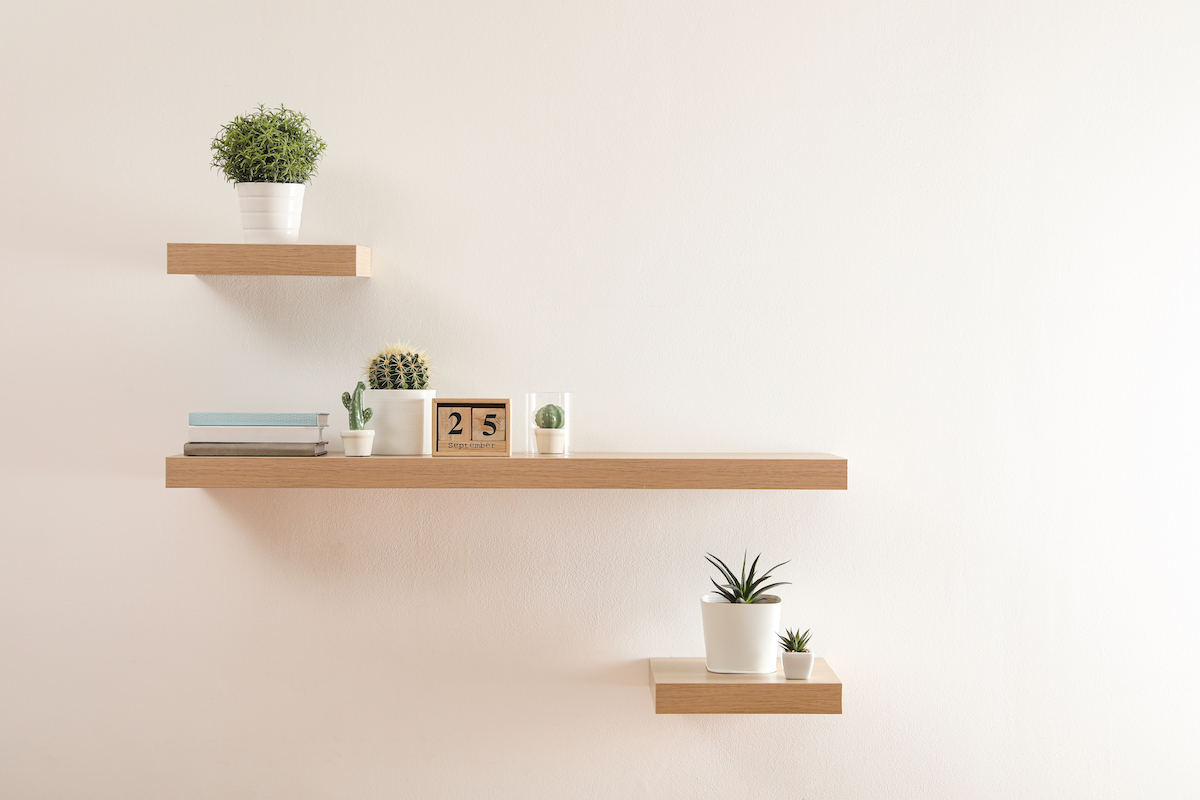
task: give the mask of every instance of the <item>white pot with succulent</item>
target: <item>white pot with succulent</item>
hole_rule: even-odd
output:
[[[758,556],[747,571],[745,554],[740,576],[732,572],[721,559],[708,553],[707,561],[719,570],[725,582],[719,583],[712,579],[717,592],[704,595],[701,600],[707,668],[710,673],[764,674],[777,672],[776,642],[781,614],[781,598],[764,592],[787,582],[778,582],[765,585],[774,570],[788,562],[783,562],[757,576]]]
[[[213,166],[221,170],[227,180],[236,184],[246,244],[293,244],[298,242],[305,186],[316,172],[316,167],[326,144],[311,128],[305,115],[285,108],[269,109],[261,105],[257,109],[222,126],[211,145]]]
[[[375,410],[369,424],[375,435],[374,451],[380,455],[432,455],[432,403],[437,391],[428,388],[431,368],[425,353],[414,350],[406,345],[398,344],[385,347],[370,359],[366,368],[369,387],[365,398]]]
[[[349,414],[349,420],[350,430],[341,432],[346,457],[370,457],[375,432],[371,430],[365,430],[365,425],[371,418],[373,414],[372,408],[362,408],[362,396],[366,387],[363,381],[358,381],[353,396],[348,392],[343,392],[342,401]]]
[[[783,647],[782,660],[786,680],[808,680],[812,672],[814,660],[814,655],[806,648],[810,638],[809,629],[802,634],[787,628],[784,634],[778,634],[779,643]]]

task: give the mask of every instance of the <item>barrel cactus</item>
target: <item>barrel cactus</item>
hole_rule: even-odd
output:
[[[416,351],[405,345],[389,345],[371,358],[366,368],[366,373],[371,389],[412,389],[421,390],[429,388],[430,366],[424,353]]]
[[[363,430],[366,423],[371,419],[373,412],[371,408],[363,409],[362,404],[362,396],[366,387],[363,382],[359,381],[355,389],[353,398],[349,392],[344,392],[341,399],[349,414],[350,429],[354,431]]]
[[[565,423],[565,415],[564,411],[560,406],[552,404],[547,404],[538,410],[535,415],[535,423],[539,428],[546,429],[560,429],[564,427]]]

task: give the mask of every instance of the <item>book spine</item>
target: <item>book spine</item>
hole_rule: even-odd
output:
[[[314,427],[328,425],[328,413],[264,413],[250,412],[246,413],[224,412],[191,412],[189,416],[189,426],[223,426],[290,427]]]
[[[229,443],[185,443],[184,448],[184,456],[225,456],[294,457],[314,457],[326,454],[325,443],[311,444],[279,443],[249,443],[245,444]]]
[[[296,442],[315,443],[324,441],[324,427],[242,426],[189,426],[189,442],[233,443],[274,442]]]

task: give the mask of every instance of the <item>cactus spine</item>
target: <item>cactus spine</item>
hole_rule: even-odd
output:
[[[350,429],[355,431],[364,429],[365,424],[371,419],[374,409],[362,407],[362,396],[366,387],[363,381],[358,381],[352,398],[350,392],[344,392],[341,399],[349,414]]]
[[[366,375],[372,389],[425,389],[429,388],[430,365],[424,353],[416,351],[405,345],[396,344],[386,347],[370,359],[366,369]]]
[[[562,408],[553,404],[547,404],[538,410],[535,415],[535,423],[539,428],[546,429],[560,429],[564,427],[565,421],[565,414]]]

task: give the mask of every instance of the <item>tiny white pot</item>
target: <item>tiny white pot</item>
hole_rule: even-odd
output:
[[[549,429],[537,428],[535,431],[538,453],[542,455],[560,455],[564,454],[565,448],[565,429]]]
[[[777,636],[781,615],[781,599],[776,595],[763,595],[758,602],[750,604],[741,603],[731,604],[717,593],[703,595],[701,603],[706,654],[706,664],[708,671],[716,673],[764,674],[777,672]]]
[[[351,430],[341,432],[346,457],[366,457],[371,455],[373,440],[376,432],[372,430]]]
[[[782,660],[786,680],[806,680],[810,678],[813,668],[814,658],[812,652],[795,652],[783,651]]]
[[[373,408],[373,415],[367,425],[376,434],[374,452],[378,455],[432,455],[432,401],[436,394],[436,390],[387,390],[369,389],[364,392],[363,406]]]
[[[245,239],[247,244],[293,244],[298,242],[305,185],[285,183],[243,183],[236,184]]]

